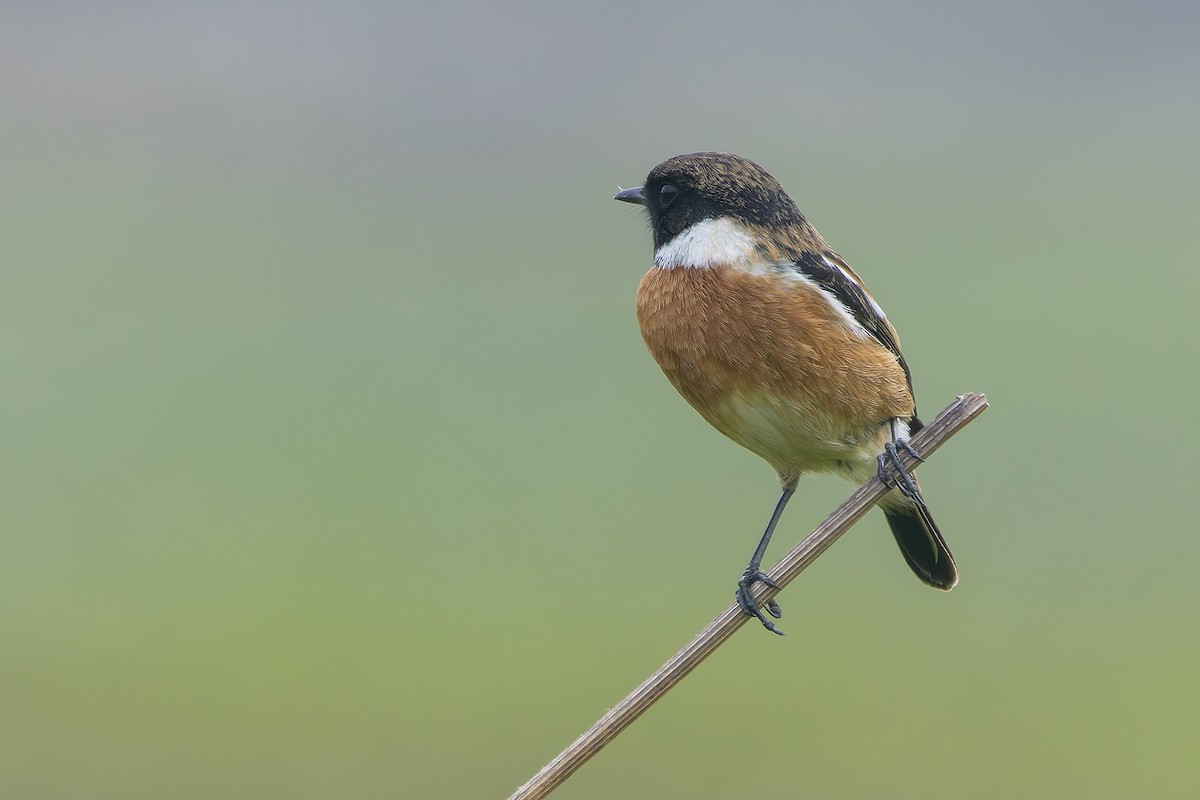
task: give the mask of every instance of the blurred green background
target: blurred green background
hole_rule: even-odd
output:
[[[8,6],[0,39],[0,271],[0,442],[0,796],[15,798],[504,798],[724,608],[777,494],[771,469],[713,432],[676,396],[642,347],[632,297],[651,252],[639,210],[610,201],[668,155],[703,149],[733,150],[763,163],[867,281],[901,331],[926,418],[965,390],[986,391],[994,406],[920,472],[964,575],[952,595],[925,590],[906,569],[879,515],[870,516],[782,595],[784,639],[748,627],[555,794],[555,798],[724,798],[759,791],[783,797],[1196,797],[1200,658],[1195,520],[1197,353],[1195,214],[1200,206],[1200,12],[1195,4],[707,3],[302,3],[209,1],[168,4],[56,2]],[[848,484],[806,480],[767,559],[778,557],[848,494]]]

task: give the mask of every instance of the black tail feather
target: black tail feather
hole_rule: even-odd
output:
[[[898,545],[906,561],[914,573],[925,583],[936,588],[948,591],[954,587],[958,580],[958,570],[953,557],[927,506],[919,495],[915,498],[905,498],[894,490],[880,503]]]

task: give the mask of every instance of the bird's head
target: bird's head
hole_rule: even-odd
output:
[[[737,155],[718,152],[701,152],[672,157],[652,169],[643,186],[620,191],[614,199],[644,205],[649,214],[656,252],[699,223],[723,221],[757,240],[770,240],[790,231],[799,231],[807,226],[803,215],[775,178],[758,164]]]

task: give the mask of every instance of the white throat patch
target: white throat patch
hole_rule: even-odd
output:
[[[721,264],[735,265],[757,260],[757,249],[754,240],[739,223],[728,217],[703,220],[690,226],[656,251],[654,259],[655,266],[661,269],[690,268],[702,269]]]

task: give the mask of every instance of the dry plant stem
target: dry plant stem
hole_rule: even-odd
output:
[[[736,604],[731,604],[690,642],[512,795],[508,800],[532,800],[545,797],[652,705],[751,618],[743,614]],[[876,477],[859,488],[819,526],[791,551],[768,573],[782,589],[867,513],[887,489]],[[926,460],[946,441],[985,410],[988,405],[985,395],[969,393],[959,397],[912,438],[911,445]],[[778,594],[779,589],[756,584],[755,597],[760,604]],[[901,452],[907,470],[915,469],[918,462],[909,454]]]

